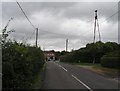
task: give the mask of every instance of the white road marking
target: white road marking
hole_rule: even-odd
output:
[[[91,91],[93,91],[93,90],[81,81],[76,77],[73,75],[72,76],[73,78],[77,80],[77,81],[83,85],[88,89]]]
[[[91,91],[93,91],[90,87],[85,84],[76,77],[73,75],[71,76],[84,86]],[[62,66],[58,64],[57,65],[63,69],[63,70],[67,72],[67,69],[66,69]]]
[[[66,70],[63,66],[59,65],[59,67],[60,67],[65,71],[67,72],[67,68]]]

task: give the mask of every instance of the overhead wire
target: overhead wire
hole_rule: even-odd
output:
[[[110,16],[103,21],[99,23],[101,24],[104,23],[106,21],[118,13],[119,13],[120,10]],[[67,36],[65,34],[61,34],[48,31],[44,30],[41,30],[41,31],[54,34],[61,35]],[[114,8],[118,5],[116,3],[115,6],[111,7]],[[90,31],[92,29],[91,27]],[[110,7],[110,9],[111,9],[111,8]]]
[[[22,12],[28,21],[35,30],[36,28],[32,23],[28,17],[23,9],[17,0],[16,1],[17,3]],[[61,34],[57,33],[44,30],[39,28],[42,32],[45,32],[57,35],[61,35],[64,36],[62,35],[67,36],[65,34]],[[26,38],[26,40],[27,40],[27,39]]]
[[[67,35],[59,33],[57,33],[45,30],[46,29],[42,29],[38,28],[43,32],[49,33],[53,34],[62,36],[60,35],[64,36],[68,36]]]
[[[117,11],[117,12],[113,14],[109,17],[105,19],[105,20],[100,23],[101,25],[103,23],[112,17],[120,12],[120,10]]]
[[[17,3],[22,12],[31,25],[35,30],[36,28],[32,23],[26,14],[21,6],[17,0],[16,1]],[[52,32],[45,30],[39,28],[39,30],[41,30],[43,32],[49,33],[57,35],[59,35],[62,36],[60,35],[65,36],[69,36],[67,35],[58,33]]]
[[[16,0],[17,5],[18,5],[25,17],[33,28],[34,28],[35,31],[36,29],[36,28],[32,23],[23,9],[18,1]],[[24,43],[26,43],[28,39],[32,39],[30,38],[32,37],[34,32],[33,31],[29,38],[28,37],[25,39]]]
[[[36,28],[32,23],[28,17],[19,3],[20,2],[17,2],[17,0],[16,1],[18,5],[24,15],[31,25],[35,30]],[[68,36],[68,35],[57,33],[44,30],[39,28],[42,32],[51,33],[52,34],[59,35],[62,36],[60,35],[64,36]],[[120,10],[118,11],[109,17],[105,19],[105,20],[100,23],[101,24],[109,19],[118,13]],[[113,6],[116,7],[116,6],[117,5]],[[90,31],[92,29],[91,27]],[[33,35],[33,34],[34,33],[30,34]],[[31,38],[31,37],[30,36],[30,38]]]
[[[100,21],[100,25],[104,23],[106,21],[107,21],[112,17],[120,12],[120,10],[118,10],[118,11],[107,18],[105,19],[101,22]],[[87,34],[92,31],[89,31],[85,34]],[[89,29],[90,30],[93,28]]]
[[[112,7],[106,10],[106,12],[118,6],[118,3],[116,4]],[[115,14],[107,18],[101,22],[99,23],[101,24],[110,18],[115,15]],[[88,33],[83,33],[86,35],[87,35],[91,32],[92,32],[91,29],[94,29],[92,28],[88,29],[91,31],[86,32]],[[92,20],[88,23],[93,22]],[[101,15],[104,16],[106,14]],[[116,15],[118,12],[117,10]],[[83,34],[82,34],[82,35],[83,35]]]
[[[35,30],[36,28],[32,23],[26,14],[21,6],[17,0],[16,1],[17,3],[22,12],[26,18],[32,26]],[[53,32],[47,31],[39,28],[41,31],[54,34],[60,35],[64,35],[65,34],[60,34]]]
[[[105,12],[110,11],[113,9],[115,9],[118,5],[118,3],[116,4],[112,7],[106,10],[105,11]],[[101,17],[105,16],[105,13],[101,16]]]
[[[21,6],[17,0],[16,1],[17,3],[22,12],[28,21],[35,30],[36,28],[32,23],[26,14]]]
[[[31,40],[31,39],[33,36],[35,32],[34,30],[29,37],[30,38],[25,38],[27,39],[23,42],[26,44],[27,40]]]
[[[106,12],[116,7],[117,7],[118,3],[116,4],[112,7],[104,11]],[[87,21],[89,23],[93,23],[94,22],[92,18]],[[104,16],[106,14],[101,15]]]

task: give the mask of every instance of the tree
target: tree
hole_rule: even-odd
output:
[[[78,50],[73,51],[69,53],[65,53],[65,51],[63,52],[64,54],[61,58],[62,60],[60,61],[75,62],[80,62],[78,61],[83,62],[89,62],[96,63],[100,63],[100,60],[102,56],[109,52],[111,52],[115,50],[119,50],[120,46],[120,44],[118,44],[114,42],[108,42],[104,43],[99,41],[95,43],[88,43],[86,46],[86,47],[81,48]]]

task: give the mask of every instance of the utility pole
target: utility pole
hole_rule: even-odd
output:
[[[38,45],[37,46],[38,37],[38,28],[36,28],[36,48]]]
[[[45,51],[45,45],[43,48],[43,51]]]
[[[93,47],[94,52],[93,53],[93,63],[94,65],[96,58],[95,60],[96,55],[95,51],[96,52],[95,42],[96,40],[96,30],[98,27],[99,40],[100,43],[101,39],[99,27],[98,18],[97,14],[97,10],[95,10],[95,17],[94,30],[94,34]]]
[[[68,39],[66,39],[66,53],[68,49]]]
[[[95,10],[95,17],[94,30],[94,38],[93,43],[95,43],[96,33],[96,29],[98,28],[99,37],[99,41],[101,41],[101,37],[99,27],[98,18],[97,14],[97,10]]]

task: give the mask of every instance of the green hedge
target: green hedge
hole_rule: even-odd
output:
[[[76,62],[76,63],[80,62],[93,63],[93,59],[95,58],[95,63],[100,63],[101,59],[101,57],[102,57],[107,53],[115,51],[113,52],[115,53],[111,53],[107,56],[110,57],[116,57],[120,56],[117,54],[119,54],[117,50],[118,50],[120,49],[119,45],[120,47],[120,45],[114,42],[105,42],[107,43],[99,42],[95,42],[97,43],[92,43],[85,45],[87,46],[74,51],[71,51],[71,52],[61,56],[61,58],[60,58],[62,62],[69,62],[73,63]]]
[[[42,68],[44,64],[44,57],[43,53],[40,48],[38,48],[31,46],[27,46],[21,43],[13,42],[7,41],[9,42],[5,42],[2,46],[2,71],[3,75],[2,80],[3,81],[2,86],[3,89],[20,89],[18,88],[26,89],[31,88],[33,81],[35,78],[38,73],[39,75],[39,73]]]
[[[120,64],[119,57],[102,57],[101,60],[101,65],[104,67],[114,68],[118,68],[120,66],[119,62]]]
[[[75,51],[61,56],[60,59],[62,62],[68,62],[73,63],[86,62],[91,63],[92,62],[92,58],[90,53],[88,51],[84,50],[78,50],[80,51]]]

